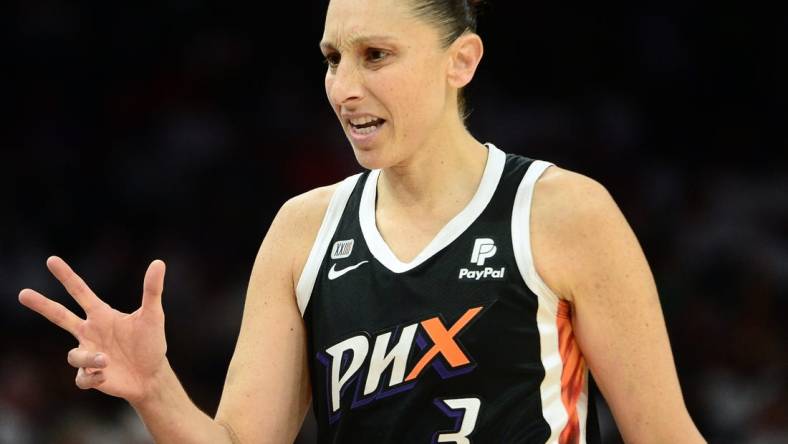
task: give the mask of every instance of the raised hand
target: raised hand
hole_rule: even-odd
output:
[[[107,394],[125,399],[133,403],[142,400],[147,394],[158,374],[166,368],[166,344],[164,328],[164,316],[161,301],[165,271],[165,263],[159,260],[152,261],[145,275],[141,307],[132,313],[126,314],[114,309],[100,299],[72,269],[60,257],[52,256],[47,261],[47,267],[83,309],[87,319],[82,319],[60,304],[31,289],[23,289],[19,294],[20,302],[70,333],[78,340],[79,346],[68,353],[68,363],[77,368],[76,385],[83,389],[95,388]]]

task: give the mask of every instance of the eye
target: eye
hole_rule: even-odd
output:
[[[367,49],[367,60],[373,63],[381,62],[389,55],[386,51],[374,48]]]
[[[325,56],[324,63],[326,63],[331,69],[335,69],[339,63],[341,58],[341,56],[337,53],[330,53]]]

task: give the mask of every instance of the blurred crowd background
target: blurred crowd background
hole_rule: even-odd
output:
[[[19,289],[30,286],[82,313],[46,269],[45,258],[55,253],[70,262],[100,296],[119,310],[132,311],[139,306],[143,274],[150,260],[161,257],[169,264],[164,299],[170,360],[195,403],[213,416],[239,329],[246,284],[258,246],[279,206],[288,198],[317,186],[332,183],[361,170],[325,97],[320,39],[326,2],[258,2],[254,5],[190,0],[147,2],[73,2],[62,0],[17,0],[7,3],[4,100],[6,127],[0,164],[0,348],[0,443],[150,443],[150,438],[126,402],[76,388],[65,356],[75,339],[17,303]],[[487,53],[468,94],[471,114],[467,124],[474,135],[507,151],[551,161],[599,180],[611,191],[639,237],[656,277],[686,402],[702,433],[713,443],[788,443],[788,165],[788,19],[783,15],[750,15],[717,4],[714,12],[690,2],[648,17],[629,11],[572,10],[522,2],[497,1],[479,21]],[[613,422],[600,401],[605,443],[621,442]],[[314,442],[312,421],[308,419],[298,443]]]

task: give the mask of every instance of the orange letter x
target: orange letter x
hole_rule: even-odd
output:
[[[474,318],[484,307],[476,307],[466,311],[447,331],[438,317],[435,317],[422,321],[421,324],[435,345],[422,357],[405,379],[406,382],[415,379],[428,364],[440,353],[444,356],[449,364],[453,367],[464,365],[470,362],[453,338]]]

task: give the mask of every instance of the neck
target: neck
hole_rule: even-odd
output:
[[[446,211],[452,213],[457,211],[470,201],[479,186],[487,160],[487,150],[466,131],[463,127],[435,135],[414,151],[414,155],[399,164],[384,169],[381,173],[378,185],[378,208],[393,205],[398,208],[418,211],[439,212]]]

